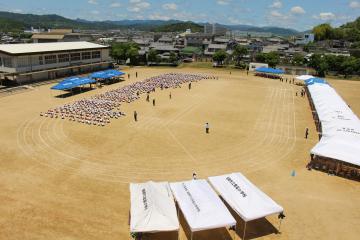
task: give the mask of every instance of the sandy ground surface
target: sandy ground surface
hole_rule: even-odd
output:
[[[357,239],[360,234],[360,183],[314,171],[307,171],[305,167],[309,160],[309,150],[318,140],[307,99],[295,96],[295,92],[301,90],[298,86],[273,80],[259,78],[233,71],[231,75],[227,71],[199,69],[135,68],[129,70],[132,79],[67,98],[55,98],[56,93],[49,90],[49,85],[38,87],[33,90],[0,99],[0,239],[129,239],[129,182],[141,182],[151,180],[177,181],[190,179],[194,170],[200,178],[239,171],[285,208],[286,217],[281,227],[281,234],[275,234],[279,222],[275,216],[248,223],[247,239]],[[123,105],[121,109],[129,115],[102,128],[84,125],[58,119],[40,118],[39,113],[55,106],[163,73],[175,71],[205,73],[217,75],[220,80],[207,80],[195,83],[190,91],[186,86],[173,90],[157,90],[151,97],[156,99],[156,107],[145,101],[145,96],[133,103]],[[357,114],[360,115],[360,82],[331,81]],[[233,233],[221,229],[195,234],[195,239],[232,239]],[[154,234],[146,239],[177,239],[176,234]],[[180,239],[189,239],[189,232],[182,216]],[[204,122],[210,122],[210,135],[204,133]],[[304,140],[305,127],[310,127],[310,139]],[[139,121],[135,123],[131,115],[135,109],[138,113]],[[242,223],[239,218],[237,239],[241,238]],[[139,71],[139,77],[135,79],[135,71]],[[296,177],[290,176],[295,169]],[[172,100],[167,96],[172,92]]]

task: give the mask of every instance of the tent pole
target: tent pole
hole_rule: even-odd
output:
[[[236,235],[237,227],[237,223],[235,226],[234,236],[234,240],[236,239]]]
[[[247,223],[246,221],[245,224],[244,229],[243,236],[242,240],[245,240],[246,229]]]
[[[280,219],[279,224],[278,231],[280,234],[281,222],[282,224],[282,219]]]

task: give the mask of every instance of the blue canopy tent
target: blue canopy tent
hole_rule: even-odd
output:
[[[311,85],[317,83],[324,84],[328,84],[326,80],[319,78],[312,78],[304,81],[305,83],[305,85]]]
[[[56,90],[68,90],[87,84],[91,84],[96,82],[95,80],[88,78],[75,77],[71,77],[65,79],[56,85],[52,87],[51,88],[51,89]]]
[[[109,79],[120,76],[126,74],[122,72],[117,70],[112,69],[108,69],[110,70],[101,71],[90,74],[90,76],[88,77],[95,79]]]
[[[268,68],[264,67],[259,67],[261,68],[256,68],[255,71],[261,73],[277,74],[283,74],[286,72],[281,69]]]

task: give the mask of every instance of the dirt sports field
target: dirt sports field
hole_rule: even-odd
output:
[[[273,80],[250,76],[243,72],[219,70],[186,68],[179,69],[165,68],[134,68],[128,71],[131,75],[126,81],[67,98],[55,98],[56,92],[50,90],[50,85],[38,87],[33,90],[0,98],[0,239],[61,239],[68,240],[129,239],[129,183],[153,180],[177,181],[190,179],[194,170],[200,178],[240,171],[284,208],[286,217],[281,228],[281,234],[274,234],[278,224],[277,216],[248,223],[247,239],[360,239],[360,183],[314,171],[308,171],[305,167],[309,160],[309,150],[318,140],[307,99],[294,95],[301,88],[294,85]],[[39,113],[53,107],[152,76],[175,71],[203,73],[219,76],[219,80],[206,80],[193,84],[190,92],[186,86],[171,91],[172,99],[168,97],[170,90],[158,90],[150,96],[156,98],[156,107],[145,101],[145,96],[133,103],[122,105],[122,110],[129,114],[105,127],[95,127],[63,120],[40,117]],[[356,113],[360,116],[360,82],[336,80],[331,82]],[[195,240],[231,239],[233,234],[222,229],[195,234]],[[153,235],[151,239],[177,239],[176,235],[159,235]],[[182,217],[180,239],[189,239],[183,228],[185,222]],[[310,139],[304,140],[304,129],[310,127]],[[210,135],[204,133],[205,122],[210,122]],[[139,121],[135,123],[132,116],[134,109],[138,112]],[[135,71],[139,71],[139,77],[135,80]],[[297,176],[290,176],[294,169]],[[239,232],[237,239],[242,238]]]

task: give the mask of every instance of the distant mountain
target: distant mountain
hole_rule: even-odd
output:
[[[152,31],[157,32],[185,32],[187,29],[191,29],[191,32],[203,32],[204,28],[204,26],[188,21],[190,22],[181,22],[170,24],[163,25],[153,28]]]
[[[55,14],[45,15],[23,14],[8,12],[0,12],[0,31],[21,31],[32,26],[38,28],[38,27],[47,29],[50,28],[61,28],[84,29],[104,30],[113,29],[133,29],[135,30],[164,32],[175,31],[183,31],[189,28],[194,32],[203,31],[203,23],[186,22],[177,20],[131,20],[109,21],[90,21],[82,19],[69,19]],[[230,30],[235,30],[253,32],[268,32],[277,35],[291,35],[298,34],[297,30],[275,27],[258,27],[247,25],[220,25]]]
[[[283,36],[290,35],[295,35],[299,34],[299,32],[293,29],[276,27],[270,27],[272,26],[266,27],[259,27],[248,25],[220,25],[230,30],[235,30],[249,32],[257,32],[264,33],[266,32],[271,33],[277,35],[285,35]]]
[[[0,20],[1,18],[3,23],[5,20],[6,24],[5,25],[11,26],[10,29],[14,29],[11,31],[19,31],[23,30],[32,26],[35,27],[46,28],[62,28],[85,29],[108,29],[119,28],[119,25],[114,25],[110,23],[100,22],[90,22],[78,21],[66,18],[55,14],[47,15],[23,14],[7,12],[0,12]],[[6,27],[2,24],[0,24],[0,31],[8,31],[5,29],[9,29],[9,27]]]
[[[118,21],[104,21],[106,22],[122,26],[130,26],[139,25],[156,26],[168,25],[170,24],[179,23],[183,21],[177,20],[120,20]]]

